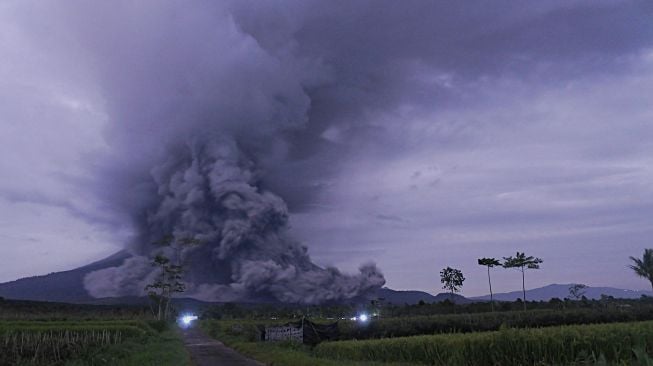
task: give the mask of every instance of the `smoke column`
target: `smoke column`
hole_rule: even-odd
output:
[[[128,259],[123,266],[93,272],[86,277],[85,284],[93,296],[117,296],[129,294],[141,294],[145,285],[153,276],[147,255],[162,251],[154,245],[148,245],[171,230],[176,237],[194,236],[202,242],[199,246],[185,250],[182,254],[183,261],[189,264],[186,278],[190,287],[186,295],[205,300],[221,301],[273,299],[288,302],[314,303],[351,298],[377,288],[384,283],[383,277],[373,265],[362,266],[359,276],[342,275],[336,268],[323,269],[312,263],[304,248],[286,234],[288,215],[285,203],[277,195],[257,189],[257,177],[253,170],[255,166],[238,148],[233,140],[213,139],[179,148],[167,161],[151,171],[157,187],[157,198],[155,207],[147,213],[138,243],[146,243],[133,248],[138,256]]]
[[[351,298],[377,289],[386,282],[374,265],[363,265],[357,275],[346,275],[333,268],[324,269],[313,264],[304,247],[288,235],[288,208],[280,196],[266,190],[262,182],[268,172],[281,164],[287,155],[288,143],[284,134],[305,128],[311,104],[310,91],[330,81],[330,70],[320,59],[296,55],[291,40],[277,44],[274,49],[264,49],[259,42],[240,28],[229,10],[216,6],[157,1],[88,6],[81,2],[66,15],[89,52],[88,56],[100,80],[109,122],[106,134],[112,153],[97,164],[101,179],[98,192],[109,209],[129,219],[136,233],[129,249],[134,256],[126,260],[122,266],[91,272],[85,279],[86,290],[94,297],[143,295],[145,286],[156,275],[149,259],[162,249],[152,244],[168,233],[180,237],[192,236],[202,241],[200,246],[185,249],[180,255],[188,267],[185,277],[188,288],[185,296],[214,301],[253,300],[265,299],[292,302],[314,303]]]

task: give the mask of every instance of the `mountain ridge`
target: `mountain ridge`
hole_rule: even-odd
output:
[[[552,284],[537,288],[526,290],[526,299],[529,301],[548,301],[554,298],[564,299],[565,298],[570,298],[569,288],[575,283],[567,284]],[[616,298],[632,299],[644,296],[653,296],[653,292],[649,291],[620,289],[618,288],[603,286],[591,287],[586,287],[584,296],[590,299],[600,299],[601,295],[612,296]],[[522,298],[522,290],[502,293],[495,293],[493,296],[495,301],[514,301]],[[486,301],[490,300],[490,294],[481,296],[470,297],[471,300],[475,300]]]
[[[148,301],[136,297],[95,299],[86,292],[83,283],[83,279],[88,272],[119,265],[131,255],[125,251],[120,251],[108,257],[74,269],[18,279],[0,284],[0,296],[9,299],[73,303],[90,304],[144,303]],[[424,291],[412,290],[394,290],[384,286],[369,298],[383,299],[384,302],[396,305],[410,304],[416,304],[422,301],[428,303],[440,302],[452,299],[451,295],[447,293],[442,293],[434,295]],[[569,287],[573,284],[552,284],[543,287],[532,289],[526,291],[527,300],[534,301],[547,301],[554,297],[562,299],[569,296]],[[617,298],[638,298],[644,295],[653,297],[653,292],[649,291],[626,290],[610,287],[588,287],[586,291],[586,297],[590,299],[598,299],[603,294]],[[455,293],[452,301],[458,304],[465,304],[473,302],[488,301],[491,297],[487,295],[468,298]],[[498,301],[514,301],[523,296],[521,291],[494,294],[494,299]],[[356,301],[363,302],[369,301],[362,298]]]

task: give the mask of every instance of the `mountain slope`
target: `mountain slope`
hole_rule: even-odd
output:
[[[100,269],[119,265],[130,255],[126,252],[122,251],[101,260],[72,270],[52,273],[45,275],[24,278],[17,280],[0,284],[0,296],[9,299],[79,303],[88,302],[97,302],[86,291],[83,285],[83,279],[87,273]]]
[[[548,301],[553,298],[557,298],[562,299],[570,297],[569,288],[572,284],[552,284],[547,286],[526,291],[526,298],[530,301]],[[653,296],[653,293],[649,291],[643,291],[627,290],[608,287],[588,287],[585,291],[585,296],[589,299],[600,299],[603,294],[617,298],[625,298],[629,299],[636,298],[640,298],[642,295]],[[522,291],[516,291],[512,292],[494,294],[494,299],[498,301],[514,301],[522,297]],[[490,296],[486,295],[479,297],[472,298],[476,300],[489,300]]]

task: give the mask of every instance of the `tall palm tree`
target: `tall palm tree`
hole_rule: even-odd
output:
[[[491,282],[490,271],[491,268],[495,266],[499,266],[501,265],[500,261],[495,258],[482,258],[478,259],[478,264],[487,267],[488,278],[490,294],[491,298],[491,307],[492,311],[494,311],[494,307],[493,294]]]
[[[628,266],[639,276],[648,279],[651,283],[653,289],[653,249],[645,249],[642,259],[640,259],[630,256],[630,260],[634,262],[634,264]]]
[[[522,275],[523,304],[524,310],[526,310],[526,302],[525,279],[525,271],[528,269],[540,269],[539,265],[544,261],[542,259],[531,256],[527,256],[523,253],[517,252],[515,257],[503,257],[504,261],[503,268],[514,268],[520,270]]]

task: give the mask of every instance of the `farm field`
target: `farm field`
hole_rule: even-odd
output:
[[[179,366],[190,365],[190,360],[177,333],[165,323],[149,320],[146,316],[136,317],[140,310],[126,307],[117,312],[101,307],[61,304],[37,303],[11,302],[5,301],[4,306],[0,306],[0,365],[53,365],[79,366],[86,365],[146,365]],[[78,312],[70,309],[83,310]],[[83,314],[84,319],[79,318]]]
[[[564,365],[604,363],[615,364],[628,364],[638,357],[643,361],[648,358],[644,351],[653,349],[653,322],[638,322],[636,323],[623,323],[550,327],[530,329],[503,329],[499,331],[390,338],[377,340],[362,340],[327,342],[318,345],[313,351],[314,356],[337,360],[356,361],[405,362],[409,364],[440,365]]]
[[[341,340],[321,343],[314,347],[288,342],[260,342],[260,332],[263,325],[271,326],[285,324],[289,319],[253,319],[203,320],[201,324],[205,332],[240,352],[267,364],[280,365],[537,365],[648,365],[653,347],[653,322],[648,305],[599,309],[589,309],[512,311],[506,312],[403,317],[372,319],[364,324],[348,320],[338,320]],[[332,319],[311,319],[317,323],[330,323]]]

